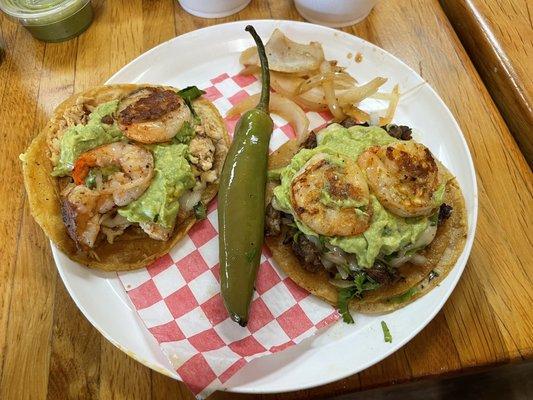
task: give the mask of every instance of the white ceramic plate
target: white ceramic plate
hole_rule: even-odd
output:
[[[459,127],[447,107],[431,87],[415,72],[389,53],[359,38],[333,29],[305,23],[290,21],[257,20],[219,25],[191,32],[164,43],[142,55],[116,73],[107,83],[154,83],[183,87],[204,82],[224,72],[239,70],[238,57],[241,51],[252,45],[252,40],[243,28],[250,22],[265,40],[277,26],[290,37],[300,42],[321,41],[328,59],[336,59],[363,82],[378,75],[389,77],[388,88],[398,82],[402,91],[419,86],[402,99],[396,113],[395,122],[411,125],[420,133],[418,138],[457,176],[465,196],[469,228],[466,246],[455,267],[444,281],[430,293],[406,307],[390,314],[374,316],[356,315],[356,325],[337,324],[300,344],[280,353],[253,361],[228,382],[229,390],[237,392],[266,393],[296,390],[328,383],[356,373],[380,361],[404,345],[429,323],[446,301],[460,278],[472,246],[477,218],[478,200],[475,173],[470,153]],[[131,356],[146,365],[172,377],[177,377],[151,335],[144,327],[130,303],[115,273],[102,273],[87,269],[73,262],[54,248],[53,253],[60,274],[71,296],[88,320],[110,341]],[[392,344],[385,343],[380,325],[382,320],[386,321],[394,338]],[[359,64],[347,59],[347,54],[357,52],[363,54],[363,61]]]

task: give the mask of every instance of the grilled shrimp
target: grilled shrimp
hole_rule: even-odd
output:
[[[312,157],[296,175],[291,182],[290,193],[291,204],[295,213],[301,221],[318,234],[329,236],[352,236],[364,232],[369,226],[372,212],[369,206],[369,190],[363,174],[354,160],[341,159],[334,161],[324,154],[320,153]]]
[[[62,193],[61,209],[62,217],[70,237],[75,241],[77,245],[83,249],[93,248],[100,229],[100,216],[113,208],[113,203],[108,196],[100,197],[98,193],[82,185],[70,186]]]
[[[118,110],[118,120],[119,126],[125,136],[138,142],[145,143],[155,143],[168,141],[174,137],[181,128],[185,122],[191,120],[191,111],[182,98],[173,90],[156,87],[147,87],[131,93],[120,102]]]
[[[394,214],[404,217],[412,217],[429,215],[436,206],[433,199],[433,195],[439,184],[439,171],[438,166],[430,151],[424,145],[411,141],[404,141],[393,144],[379,147],[375,146],[368,149],[358,157],[358,165],[366,172],[367,180],[370,188],[384,207]]]
[[[70,236],[82,248],[93,247],[100,229],[102,217],[116,206],[124,206],[140,197],[149,186],[154,173],[153,155],[147,150],[139,146],[118,142],[98,147],[82,154],[76,161],[72,174],[74,185],[69,186],[62,194],[62,213],[64,221]]]

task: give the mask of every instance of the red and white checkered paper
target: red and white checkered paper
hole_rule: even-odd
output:
[[[299,287],[276,266],[267,247],[263,251],[248,326],[244,328],[231,321],[224,307],[219,288],[219,269],[217,212],[215,200],[209,205],[207,219],[197,223],[183,240],[168,253],[146,268],[118,274],[131,301],[145,325],[157,341],[182,381],[186,383],[196,396],[205,397],[215,390],[227,388],[227,380],[253,359],[280,351],[296,344],[338,319],[338,315],[334,309]],[[255,77],[224,73],[203,85],[207,98],[213,102],[223,116],[232,106],[248,96],[259,92],[260,86]],[[273,116],[276,127],[271,138],[270,147],[272,152],[295,135],[293,130],[285,121]],[[320,126],[332,118],[329,114],[308,112],[312,128]],[[238,117],[225,120],[229,131],[232,135]]]

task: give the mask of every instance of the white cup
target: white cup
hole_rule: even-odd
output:
[[[178,0],[182,8],[187,12],[193,15],[204,18],[219,18],[228,16],[236,13],[242,10],[249,4],[251,0]]]
[[[313,23],[338,28],[355,24],[366,18],[378,0],[294,0],[298,12],[307,20]]]

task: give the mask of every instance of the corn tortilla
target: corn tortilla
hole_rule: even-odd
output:
[[[149,85],[118,84],[93,88],[71,96],[57,107],[47,125],[34,139],[22,157],[24,183],[26,188],[31,214],[51,241],[72,260],[89,267],[108,271],[131,270],[145,266],[166,253],[189,231],[196,221],[193,214],[182,220],[178,220],[170,239],[166,241],[160,241],[149,238],[139,227],[131,226],[111,244],[103,240],[89,252],[81,251],[69,236],[61,215],[60,204],[60,193],[62,180],[50,176],[53,168],[47,143],[47,137],[58,130],[65,111],[76,105],[78,99],[85,99],[95,106],[112,100],[119,99],[136,89]],[[224,122],[218,111],[210,101],[200,98],[193,102],[193,106],[201,119],[204,127],[217,131],[221,139],[215,154],[215,169],[220,174],[230,141]],[[218,189],[218,181],[208,184],[202,195],[202,201],[206,204],[215,197]]]
[[[407,262],[398,268],[401,280],[395,284],[379,288],[365,293],[362,299],[352,299],[350,307],[354,310],[364,313],[378,313],[390,311],[402,307],[426,293],[442,281],[454,266],[465,245],[467,232],[466,213],[464,198],[456,180],[449,172],[445,170],[448,180],[445,191],[444,202],[454,208],[450,217],[442,224],[438,228],[436,236],[432,243],[421,252],[428,260],[424,265],[415,265]],[[283,244],[283,235],[266,237],[266,244],[270,249],[276,262],[293,281],[313,294],[333,305],[337,305],[338,289],[329,282],[329,275],[324,269],[316,273],[309,272],[303,268],[290,247]],[[269,169],[276,169],[286,166],[299,150],[299,142],[292,140],[282,146],[269,157]],[[267,188],[268,193],[267,198],[269,202],[272,197],[272,191],[275,186],[271,182]],[[431,281],[427,278],[432,270],[438,273]],[[402,297],[402,295],[411,290],[414,295]],[[438,168],[444,168],[440,163]]]

